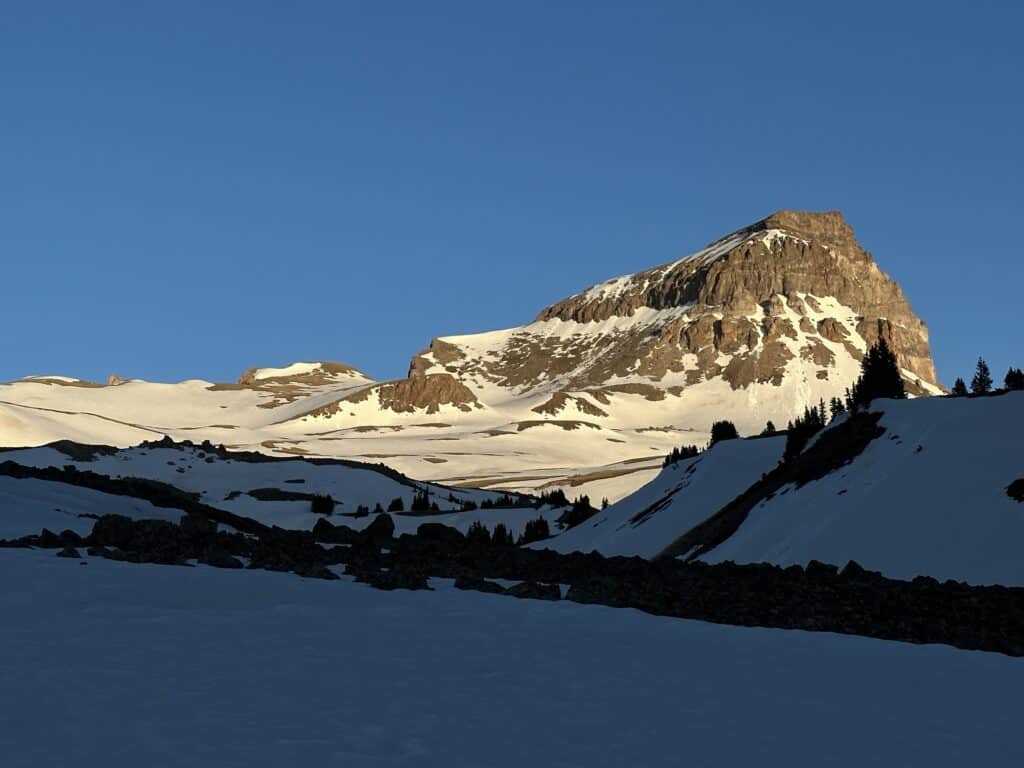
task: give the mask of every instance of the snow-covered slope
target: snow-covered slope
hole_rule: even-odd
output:
[[[1019,738],[1019,692],[1024,684],[1024,664],[1001,655],[817,633],[722,626],[573,603],[523,600],[456,590],[379,592],[358,584],[300,579],[288,574],[127,564],[87,557],[88,566],[39,551],[7,550],[0,559],[0,583],[21,587],[0,589],[1,657],[0,738],[5,768],[66,765],[174,767],[320,765],[366,767],[451,765],[498,768],[534,765],[596,767],[697,765],[932,766],[1015,765],[1024,757]]]
[[[726,540],[699,558],[707,562],[766,562],[786,565],[822,561],[842,566],[850,560],[894,578],[911,579],[919,575],[984,584],[1024,585],[1024,504],[1008,496],[1007,486],[1024,475],[1024,391],[989,397],[874,401],[870,410],[881,413],[879,424],[885,431],[844,466],[800,487],[790,482],[760,501]],[[575,528],[535,546],[565,551],[594,549],[605,554],[655,556],[745,492],[780,460],[785,437],[722,442],[706,453],[665,468],[656,480]]]
[[[517,537],[529,520],[544,516],[552,526],[564,509],[548,505],[536,510],[527,499],[513,499],[515,505],[484,509],[479,506],[487,502],[504,502],[503,494],[495,491],[455,488],[407,479],[384,467],[338,460],[307,460],[300,457],[276,458],[218,452],[202,445],[171,445],[149,444],[114,451],[106,448],[48,446],[0,451],[0,460],[28,467],[71,467],[112,478],[141,478],[158,481],[195,495],[201,503],[267,524],[292,529],[311,529],[322,516],[311,511],[311,495],[329,495],[337,504],[330,520],[358,530],[370,524],[374,516],[352,517],[359,507],[387,509],[393,500],[401,499],[403,511],[393,515],[397,533],[414,532],[423,522],[438,522],[465,531],[476,521],[491,529],[501,522]],[[136,518],[179,520],[181,510],[157,508],[142,500],[98,492],[60,482],[0,477],[0,538],[14,538],[49,528],[56,532],[66,528],[87,534],[93,520],[78,515],[117,513]],[[414,498],[423,492],[438,509],[433,513],[412,510]]]
[[[898,357],[908,387],[915,395],[940,393],[930,355],[926,325],[914,314],[899,286],[880,270],[839,214],[782,211],[720,239],[688,257],[596,285],[543,310],[533,322],[506,330],[439,337],[413,359],[407,379],[377,382],[343,363],[302,362],[280,367],[249,369],[232,385],[196,380],[165,384],[113,377],[107,387],[62,376],[39,376],[0,386],[0,446],[40,445],[59,439],[125,446],[164,435],[277,454],[340,457],[385,463],[412,477],[458,486],[541,490],[557,487],[615,501],[657,477],[658,459],[679,444],[705,445],[712,422],[729,417],[744,434],[757,434],[769,419],[781,427],[807,404],[841,394],[854,381],[863,352],[880,336],[887,339]]]
[[[912,578],[920,574],[978,584],[1024,585],[1024,504],[1011,499],[1005,491],[1012,481],[1024,477],[1024,392],[1012,392],[995,398],[937,398],[914,401],[878,401],[874,408],[883,412],[880,424],[886,431],[849,465],[801,488],[790,487],[758,505],[733,535],[703,558],[708,561],[806,563],[812,559],[841,564],[851,559],[893,578]]]
[[[14,539],[38,533],[45,528],[57,534],[67,529],[84,536],[91,531],[96,517],[109,514],[117,514],[136,519],[154,519],[178,522],[182,514],[180,510],[157,507],[142,499],[105,493],[62,483],[29,478],[22,479],[0,476],[0,539]]]
[[[723,441],[697,457],[683,460],[665,467],[654,480],[633,494],[603,510],[590,519],[554,538],[533,546],[564,552],[577,551],[597,551],[607,555],[636,555],[653,558],[671,542],[713,514],[761,476],[775,467],[782,456],[785,440],[784,436],[756,439]]]

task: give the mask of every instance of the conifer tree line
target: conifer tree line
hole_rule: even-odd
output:
[[[687,445],[682,447],[673,448],[663,461],[663,466],[668,466],[676,463],[684,459],[691,458],[698,456],[700,451],[696,445]]]
[[[880,336],[877,341],[868,351],[861,362],[861,374],[852,387],[847,390],[845,404],[847,410],[855,410],[859,407],[866,406],[874,399],[879,398],[906,399],[906,390],[896,357],[885,338]]]
[[[817,406],[805,407],[804,413],[788,424],[783,460],[787,461],[799,455],[813,436],[823,429],[830,421],[847,412],[865,408],[876,398],[904,399],[907,395],[897,359],[884,337],[880,337],[862,359],[860,376],[846,392],[845,400],[833,396],[827,407],[823,399]]]
[[[970,395],[986,395],[1000,390],[994,390],[994,383],[990,368],[983,357],[979,357],[976,366],[969,388],[963,378],[957,377],[949,394],[954,397],[962,397]],[[1024,390],[1024,373],[1022,369],[1011,366],[1005,375],[1003,391]]]

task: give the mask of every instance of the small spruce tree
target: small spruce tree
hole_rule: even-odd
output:
[[[768,436],[776,434],[777,430],[772,420],[768,420],[764,429],[761,434],[763,436]]]
[[[956,397],[960,397],[967,396],[968,392],[966,384],[962,378],[958,377],[955,381],[951,391],[951,396]]]
[[[335,501],[330,495],[322,494],[315,494],[311,500],[311,511],[314,513],[329,516],[333,513],[335,505]]]
[[[825,426],[826,416],[822,405],[816,407],[805,407],[805,412],[794,421],[790,422],[786,439],[783,457],[785,462],[798,456],[810,439]]]
[[[991,390],[993,382],[989,367],[983,358],[979,357],[971,384],[971,394],[980,395],[988,394]]]
[[[476,543],[486,546],[491,543],[491,532],[479,521],[474,521],[470,526],[466,534],[467,542],[471,544]]]
[[[829,409],[830,417],[830,421],[835,419],[846,411],[846,407],[842,399],[836,397],[832,397],[830,403]]]
[[[505,547],[509,547],[514,546],[514,540],[508,528],[502,523],[498,523],[492,531],[492,542],[494,546]]]
[[[1024,371],[1019,368],[1010,367],[1004,378],[1004,384],[1007,390],[1024,390]]]
[[[735,439],[739,437],[738,432],[735,426],[731,421],[724,420],[714,422],[711,428],[711,435],[709,447],[719,442],[726,440]]]
[[[419,511],[421,512],[430,510],[430,500],[426,490],[418,490],[415,494],[411,506],[411,511]]]
[[[906,397],[906,392],[896,357],[883,336],[877,341],[862,359],[860,376],[853,386],[849,396],[850,411],[859,406],[866,406],[875,398],[892,398],[901,399]]]
[[[539,517],[526,523],[523,534],[519,538],[518,544],[522,545],[548,538],[550,534],[549,526],[546,519]]]

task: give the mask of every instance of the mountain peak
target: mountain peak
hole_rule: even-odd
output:
[[[853,228],[847,223],[842,213],[838,210],[822,212],[799,211],[784,209],[775,212],[753,226],[753,230],[781,230],[827,244],[856,244]]]

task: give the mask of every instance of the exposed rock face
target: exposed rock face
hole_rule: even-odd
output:
[[[418,409],[425,409],[428,414],[436,413],[441,405],[453,405],[464,411],[471,411],[471,405],[477,403],[477,398],[470,389],[449,374],[418,375],[405,380],[381,384],[377,389],[381,407],[398,412],[412,412]]]
[[[555,381],[564,392],[592,389],[625,379],[634,384],[690,386],[720,378],[737,390],[757,383],[778,386],[795,373],[789,362],[800,359],[814,367],[809,377],[830,382],[838,395],[852,381],[852,370],[835,371],[839,354],[858,363],[865,350],[883,335],[890,344],[905,372],[909,390],[916,395],[939,390],[925,325],[914,313],[900,287],[880,270],[839,212],[817,213],[782,211],[713,243],[705,250],[669,264],[603,283],[543,310],[532,325],[509,331],[485,355],[475,354],[478,336],[438,339],[412,363],[412,371],[423,372],[438,366],[455,375],[526,392]]]
[[[279,369],[283,372],[276,374],[267,374],[274,369],[249,368],[239,377],[238,385],[249,387],[266,386],[276,384],[302,384],[310,386],[316,386],[329,383],[340,375],[361,375],[359,371],[353,367],[341,362],[320,362],[313,364],[308,364],[307,368],[293,373],[285,373],[286,369]]]
[[[367,404],[374,408],[397,413],[415,413],[422,410],[429,414],[436,414],[445,405],[455,406],[459,411],[468,412],[478,405],[478,399],[472,391],[449,373],[413,375],[406,379],[381,383],[365,387],[306,414],[302,417],[327,417],[345,413],[352,405]]]

